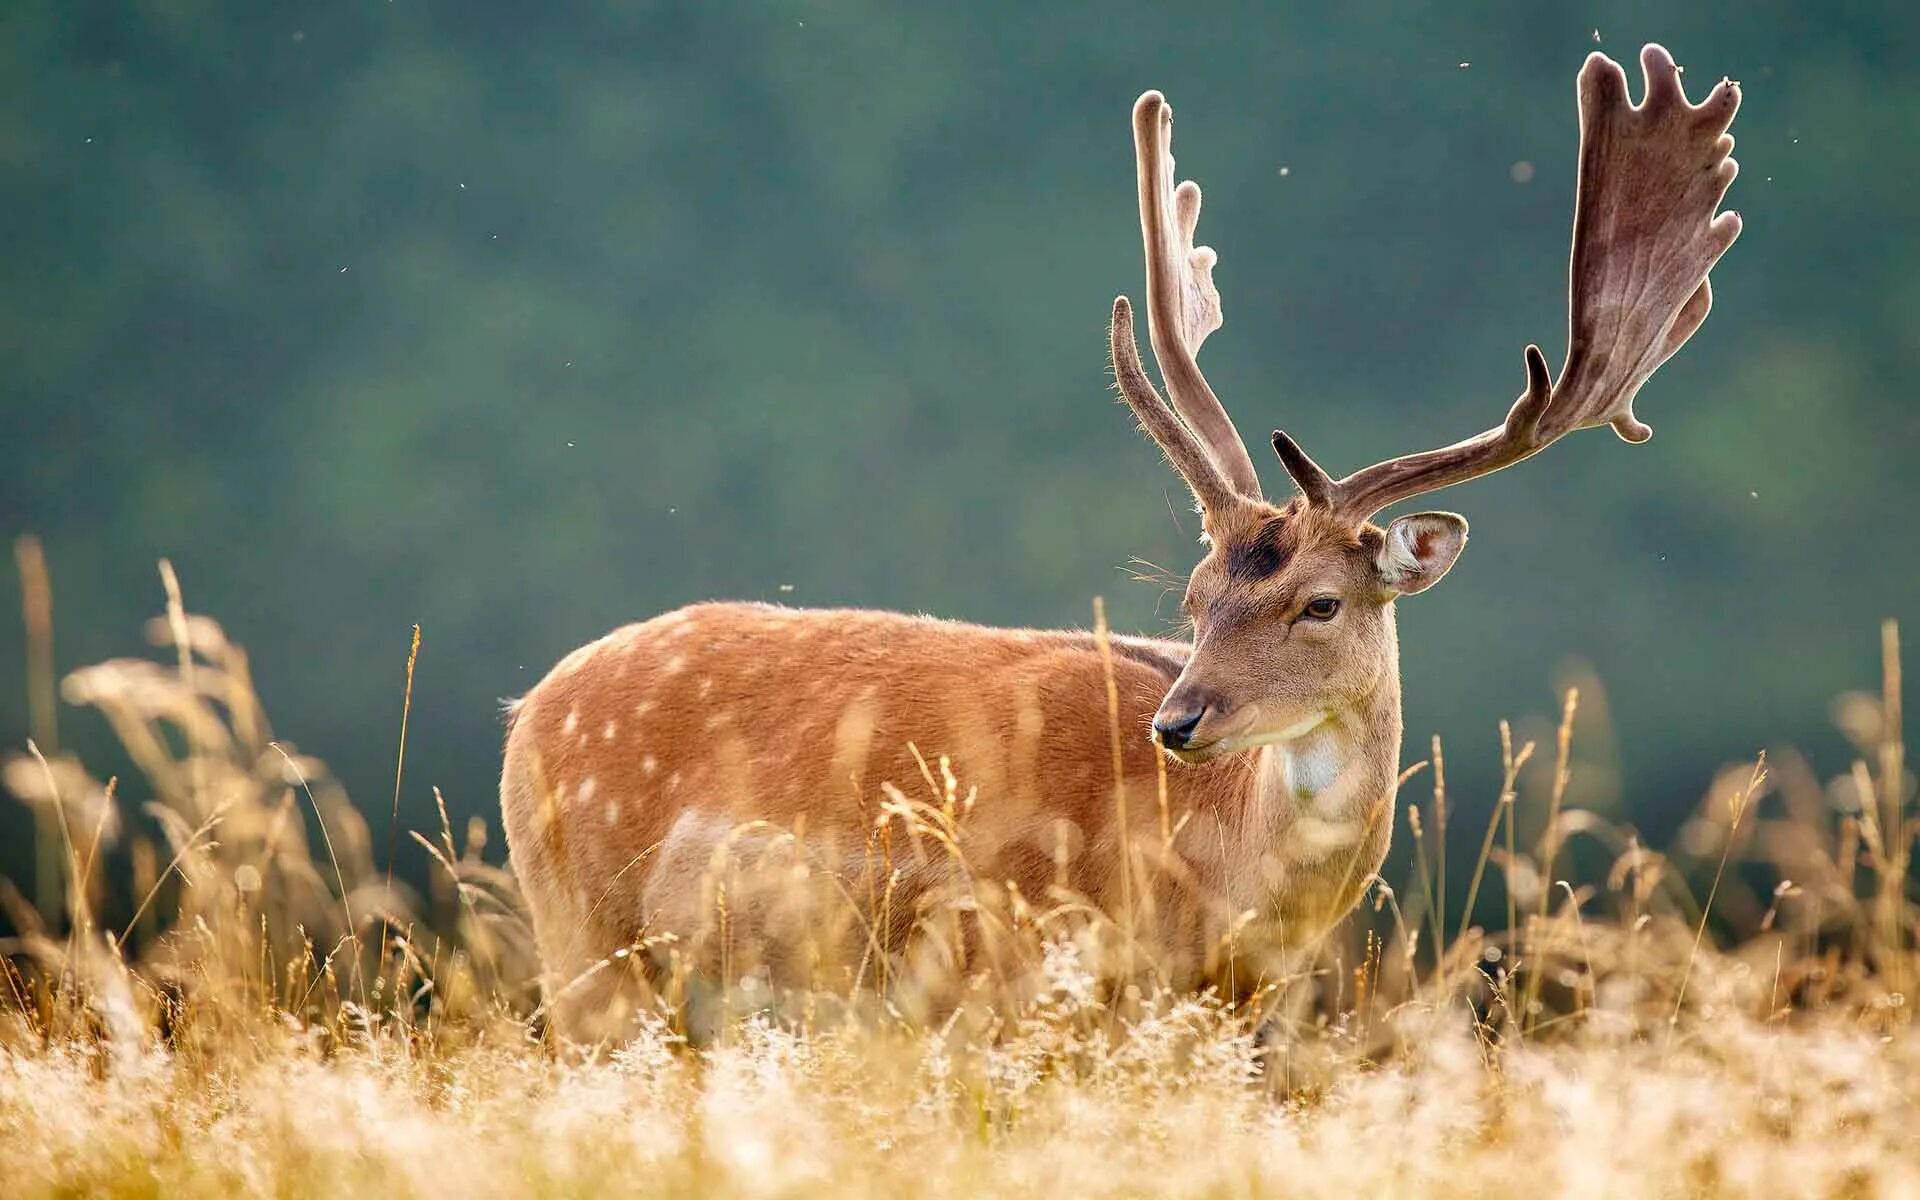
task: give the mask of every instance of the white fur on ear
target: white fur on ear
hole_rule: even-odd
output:
[[[1389,523],[1376,561],[1383,585],[1397,594],[1413,594],[1424,590],[1440,580],[1458,558],[1467,540],[1467,524],[1464,518],[1452,513],[1428,512],[1402,516]]]

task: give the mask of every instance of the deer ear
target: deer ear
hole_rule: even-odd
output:
[[[1394,594],[1411,594],[1423,591],[1439,581],[1454,563],[1463,549],[1468,535],[1467,521],[1456,513],[1428,512],[1399,517],[1389,524],[1376,557],[1376,563],[1383,586]]]

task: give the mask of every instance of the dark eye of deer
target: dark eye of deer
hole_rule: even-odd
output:
[[[1319,597],[1310,601],[1303,610],[1305,616],[1312,619],[1322,621],[1331,619],[1339,610],[1340,602],[1336,597]]]

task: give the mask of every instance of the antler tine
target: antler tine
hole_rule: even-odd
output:
[[[1215,461],[1156,390],[1144,370],[1139,357],[1129,300],[1123,295],[1114,301],[1110,325],[1110,358],[1119,389],[1145,431],[1158,444],[1194,494],[1208,520],[1214,520],[1244,501]]]
[[[1631,404],[1641,385],[1701,326],[1712,304],[1708,272],[1741,232],[1738,214],[1715,212],[1738,171],[1727,130],[1741,100],[1738,85],[1724,78],[1699,106],[1688,103],[1676,65],[1665,49],[1649,43],[1640,54],[1646,87],[1642,104],[1631,105],[1624,71],[1603,53],[1590,54],[1577,79],[1581,140],[1573,241],[1569,272],[1569,347],[1556,383],[1537,347],[1526,348],[1527,388],[1502,425],[1457,444],[1376,464],[1328,485],[1328,504],[1355,524],[1402,499],[1490,473],[1530,456],[1573,430],[1608,424],[1624,441],[1645,442],[1653,431],[1635,416]]]
[[[1327,506],[1334,498],[1335,481],[1289,436],[1276,428],[1271,435],[1272,445],[1284,468],[1299,488],[1303,496],[1310,506]]]
[[[1135,104],[1133,115],[1140,211],[1146,266],[1150,336],[1154,354],[1176,410],[1237,492],[1248,498],[1259,499],[1262,491],[1250,456],[1230,418],[1198,367],[1197,354],[1206,337],[1223,323],[1219,296],[1210,274],[1218,258],[1210,248],[1193,245],[1201,203],[1200,187],[1190,181],[1173,186],[1174,162],[1170,152],[1172,111],[1159,91],[1147,91]]]

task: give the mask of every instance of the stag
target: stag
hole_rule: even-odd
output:
[[[1467,521],[1450,511],[1372,519],[1393,504],[1511,466],[1578,429],[1607,425],[1630,444],[1652,436],[1631,407],[1642,383],[1702,325],[1712,302],[1707,273],[1741,231],[1737,214],[1716,212],[1737,171],[1728,134],[1740,88],[1725,78],[1693,105],[1666,50],[1643,49],[1644,100],[1633,105],[1621,66],[1595,52],[1577,75],[1580,136],[1565,359],[1556,374],[1537,345],[1524,349],[1525,389],[1497,426],[1452,445],[1391,458],[1336,479],[1279,430],[1270,441],[1298,493],[1278,503],[1265,497],[1248,451],[1197,363],[1202,342],[1223,323],[1210,249],[1195,245],[1201,190],[1174,180],[1170,105],[1153,90],[1132,111],[1150,340],[1170,404],[1141,367],[1128,299],[1112,305],[1109,354],[1120,394],[1194,494],[1206,546],[1183,594],[1190,641],[1002,628],[868,610],[805,610],[753,603],[701,603],[625,627],[568,655],[512,709],[500,792],[507,831],[545,965],[544,988],[563,1029],[586,1037],[672,963],[701,973],[754,962],[772,978],[794,978],[831,949],[846,982],[882,982],[934,914],[965,909],[973,932],[940,948],[950,960],[991,953],[989,930],[1059,903],[1109,914],[1132,946],[1154,941],[1151,969],[1174,986],[1206,981],[1261,956],[1298,954],[1353,908],[1388,850],[1403,736],[1394,603],[1437,584],[1466,546]],[[741,883],[735,866],[777,864],[778,890]]]

